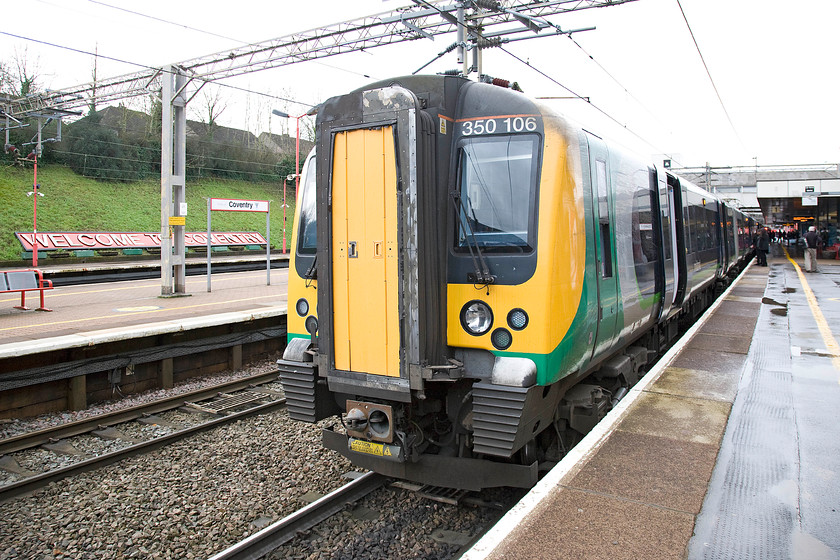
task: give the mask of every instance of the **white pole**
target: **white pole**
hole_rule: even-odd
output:
[[[207,293],[211,292],[211,199],[207,197],[207,239],[206,237],[207,257],[206,271],[207,277]]]
[[[266,213],[266,247],[267,285],[271,286],[271,267],[270,244],[270,201],[268,201],[269,209]],[[284,185],[285,188],[285,182]]]

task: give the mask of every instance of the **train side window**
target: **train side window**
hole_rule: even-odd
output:
[[[652,193],[652,198],[658,196],[658,207],[655,200],[652,200],[652,208],[659,208],[659,222],[661,225],[663,244],[662,246],[664,259],[668,260],[672,258],[671,225],[672,216],[669,205],[668,191],[667,187],[659,188],[658,183],[658,177],[655,170],[650,170],[650,178]]]
[[[316,213],[315,158],[313,153],[307,160],[303,168],[302,176],[300,202],[301,206],[298,242],[298,254],[313,255],[316,253],[317,245],[316,222]]]
[[[651,200],[655,193],[644,187],[640,187],[634,192],[632,215],[632,243],[634,264],[638,267],[658,260],[658,244],[654,235],[652,204]]]
[[[607,181],[606,162],[602,160],[596,160],[596,179],[598,195],[599,217],[602,258],[602,277],[609,278],[613,276],[613,271],[611,253],[611,242],[609,222],[610,222],[609,207],[607,195]]]
[[[606,162],[601,160],[596,160],[596,176],[598,195],[599,211],[600,223],[609,222],[609,208],[607,194],[607,183]]]

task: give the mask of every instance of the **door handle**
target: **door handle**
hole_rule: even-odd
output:
[[[356,258],[358,257],[357,248],[356,250],[357,245],[357,241],[349,241],[348,244],[348,258]]]

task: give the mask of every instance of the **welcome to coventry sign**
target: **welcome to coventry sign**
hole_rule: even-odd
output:
[[[85,249],[144,248],[161,247],[161,233],[125,232],[38,232],[37,237],[38,250]],[[211,232],[210,241],[211,246],[240,245],[265,245],[266,241],[262,234],[255,232]],[[193,232],[185,234],[185,246],[207,246],[207,232]],[[34,244],[33,234],[29,232],[15,232],[15,235],[25,251],[32,251]]]

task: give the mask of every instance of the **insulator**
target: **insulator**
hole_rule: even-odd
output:
[[[491,48],[498,47],[503,43],[500,37],[487,38],[481,37],[476,38],[476,47],[480,49],[486,49]]]
[[[510,81],[502,79],[496,78],[494,78],[491,83],[494,85],[501,87],[508,88],[510,85]]]
[[[473,0],[474,6],[488,10],[498,11],[501,7],[500,3],[495,0]]]
[[[461,71],[457,69],[452,69],[454,70],[448,70],[441,72],[442,75],[449,76],[456,76],[461,74]]]
[[[459,43],[455,42],[448,46],[441,52],[440,52],[438,56],[442,56],[452,51],[459,46]]]

